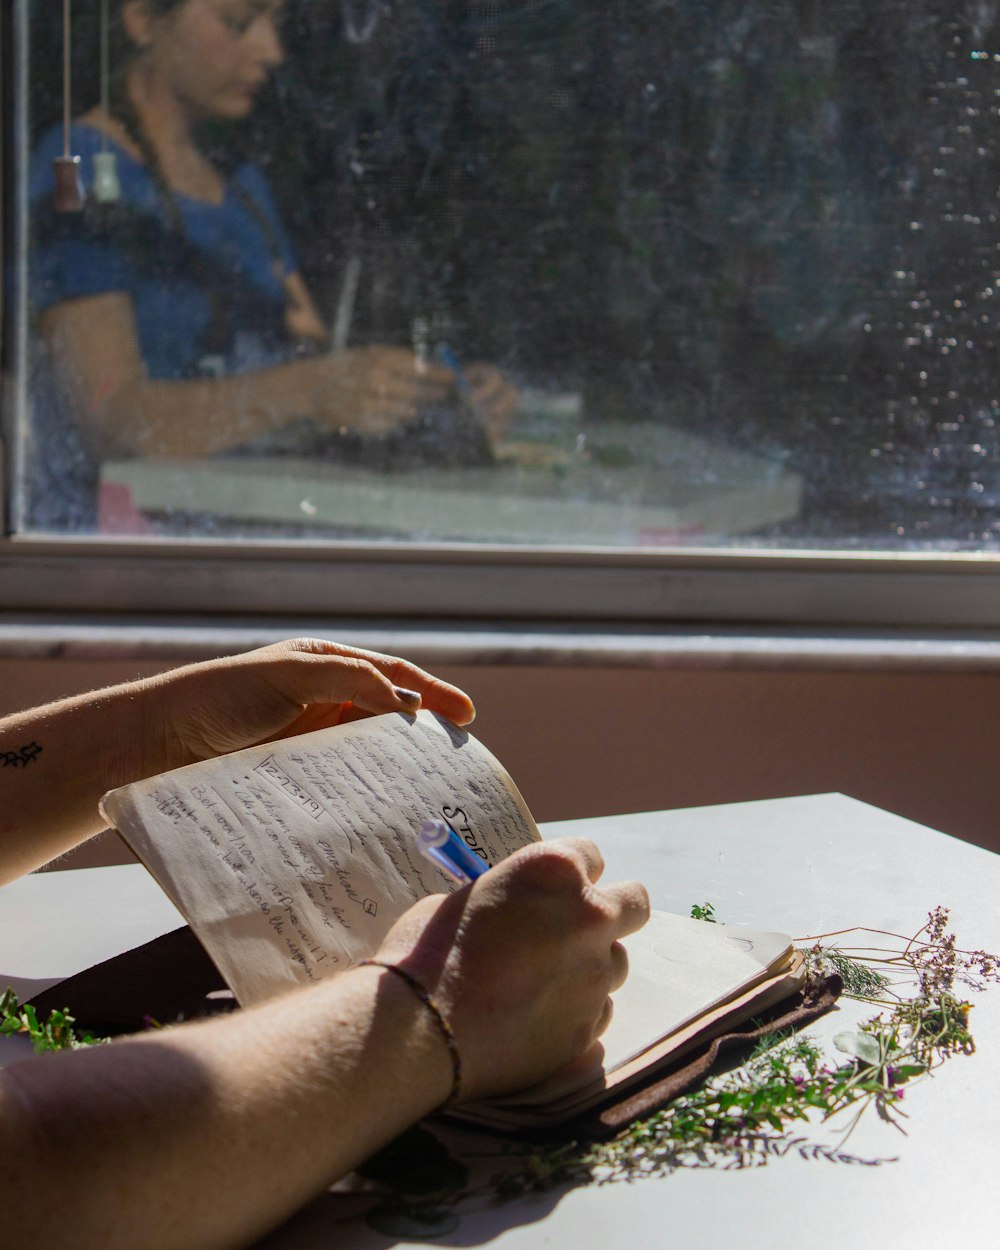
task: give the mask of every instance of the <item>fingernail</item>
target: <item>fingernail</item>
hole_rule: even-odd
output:
[[[404,702],[413,704],[420,703],[422,697],[420,693],[406,688],[394,687],[394,692],[399,699]]]

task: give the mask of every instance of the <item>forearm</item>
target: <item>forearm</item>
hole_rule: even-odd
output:
[[[198,1025],[187,1025],[94,1049],[44,1057],[0,1071],[0,1150],[6,1162],[0,1181],[0,1204],[11,1227],[29,1227],[42,1245],[72,1229],[74,1243],[82,1248],[132,1246],[139,1227],[148,1247],[229,1247],[250,1243],[445,1099],[451,1084],[451,1059],[431,1016],[405,984],[376,968],[361,968],[264,1006]]]
[[[105,456],[137,455],[149,458],[186,458],[210,456],[276,432],[293,421],[313,415],[317,406],[304,361],[289,363],[221,378],[177,380],[134,379],[110,397],[92,420],[97,425],[98,442]]]
[[[443,402],[454,384],[450,371],[439,365],[421,365],[409,349],[372,346],[308,357],[268,368],[217,379],[162,381],[135,374],[106,397],[100,408],[80,417],[94,433],[101,456],[134,455],[151,458],[208,456],[250,442],[304,418],[324,428],[357,430],[370,435],[385,434],[416,415],[422,408]]]
[[[0,885],[56,857],[104,828],[97,805],[106,790],[183,762],[159,708],[160,699],[151,682],[137,682],[70,698],[0,720]]]

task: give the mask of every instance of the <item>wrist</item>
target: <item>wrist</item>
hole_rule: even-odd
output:
[[[120,757],[122,769],[129,771],[121,784],[148,777],[194,762],[197,757],[186,748],[177,731],[177,718],[174,702],[183,684],[181,676],[185,670],[176,669],[141,679],[121,691],[128,700],[127,714],[120,717]]]
[[[350,970],[349,977],[362,984],[366,981],[371,1003],[372,1038],[383,1036],[392,1052],[388,1069],[413,1100],[412,1118],[419,1118],[453,1102],[461,1088],[461,1063],[447,1019],[422,985],[395,964],[364,961]]]
[[[450,1090],[438,1109],[443,1109],[458,1102],[462,1093],[462,1059],[454,1032],[441,1006],[421,980],[400,964],[376,958],[363,960],[360,967],[372,967],[389,973],[407,987],[424,1009],[426,1018],[431,1020],[446,1048],[451,1065],[452,1077]]]

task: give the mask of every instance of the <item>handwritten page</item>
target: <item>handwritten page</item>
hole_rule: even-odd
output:
[[[369,718],[194,764],[106,794],[101,808],[185,916],[242,1005],[259,1001],[300,983],[318,981],[372,954],[397,918],[418,898],[458,887],[416,851],[414,834],[426,817],[443,819],[491,866],[540,836],[526,805],[504,769],[476,738],[423,710],[415,716],[392,715]]]

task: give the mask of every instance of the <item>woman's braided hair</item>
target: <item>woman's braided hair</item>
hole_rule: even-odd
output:
[[[155,146],[151,140],[128,90],[128,72],[136,51],[127,38],[119,12],[111,30],[112,45],[117,51],[112,63],[117,67],[108,84],[108,98],[109,110],[139,152],[160,199],[169,229],[183,240],[186,234],[183,217],[174,191],[165,175]],[[228,179],[228,183],[247,212],[254,218],[264,237],[273,260],[280,263],[281,248],[272,224],[253,197],[235,180]],[[223,147],[219,145],[217,132],[212,131],[215,141],[210,150],[204,142],[198,144],[225,177],[245,158],[237,140],[231,137]],[[163,16],[185,4],[189,0],[143,0],[154,13]]]

